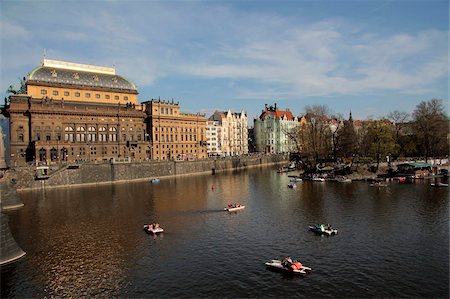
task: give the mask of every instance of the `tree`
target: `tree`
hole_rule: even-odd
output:
[[[395,135],[393,127],[389,120],[384,119],[380,120],[373,120],[369,121],[367,128],[367,132],[366,141],[368,145],[368,153],[375,159],[376,163],[376,170],[378,170],[379,165],[383,157],[393,154],[397,152],[399,147],[395,142],[394,135]]]
[[[411,138],[406,138],[406,135],[404,131],[408,123],[410,116],[408,113],[396,110],[389,113],[388,112],[387,118],[393,122],[395,130],[395,139],[396,143],[400,146],[400,151],[402,152],[398,154],[400,154],[407,155],[408,149],[408,143],[410,139]]]
[[[433,99],[427,102],[423,101],[417,105],[413,115],[413,126],[414,134],[416,137],[420,151],[425,157],[426,162],[431,156],[448,155],[449,145],[448,146],[449,124],[449,120],[445,112],[443,105],[442,100],[438,99]]]
[[[314,160],[314,167],[318,162],[319,158],[323,158],[330,153],[331,130],[328,122],[329,120],[330,111],[328,107],[323,105],[305,106],[305,117],[307,124],[302,130],[300,139],[303,141],[303,150]]]

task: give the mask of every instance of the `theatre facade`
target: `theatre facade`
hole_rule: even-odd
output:
[[[115,68],[104,67],[44,59],[41,65],[34,70],[25,78],[21,92],[11,95],[2,112],[10,121],[10,137],[11,165],[16,166],[37,161],[42,163],[61,162],[121,160],[125,158],[133,160],[174,159],[179,153],[192,150],[197,158],[202,158],[203,150],[206,157],[206,145],[196,141],[205,140],[204,133],[206,118],[199,115],[184,114],[179,111],[179,105],[153,100],[140,104],[138,100],[138,92],[136,86],[129,80],[116,74]],[[195,128],[197,135],[194,141],[181,141],[181,136],[168,138],[159,133],[165,133],[162,124],[171,117],[171,132],[191,132]],[[176,110],[176,115],[170,113]],[[158,116],[154,117],[155,112]]]

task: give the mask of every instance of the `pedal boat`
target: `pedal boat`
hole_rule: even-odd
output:
[[[324,235],[329,236],[338,234],[338,230],[331,227],[327,228],[324,226],[321,227],[321,225],[311,225],[313,226],[309,226],[309,230],[319,235]]]
[[[311,268],[304,266],[299,262],[297,261],[293,261],[290,266],[287,266],[283,265],[281,260],[277,260],[275,259],[265,263],[266,267],[271,270],[282,272],[290,274],[307,274],[311,272],[312,270]]]
[[[224,208],[224,211],[232,212],[235,211],[240,210],[245,208],[245,205],[237,205],[235,206],[229,206]]]
[[[164,229],[160,227],[156,228],[150,228],[150,225],[144,225],[144,227],[143,227],[145,232],[149,234],[156,234],[164,232]]]

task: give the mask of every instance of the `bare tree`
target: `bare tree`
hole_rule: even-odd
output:
[[[419,145],[427,162],[429,157],[440,155],[448,155],[448,145],[449,123],[448,117],[445,113],[442,100],[437,99],[433,99],[427,102],[423,101],[417,105],[413,114],[414,126],[414,131]]]
[[[331,131],[328,123],[330,112],[329,107],[322,105],[314,105],[312,106],[306,106],[305,109],[306,114],[305,117],[307,121],[308,125],[306,127],[302,137],[306,143],[306,151],[311,153],[314,161],[314,165],[317,165],[318,159],[326,156],[330,151]]]

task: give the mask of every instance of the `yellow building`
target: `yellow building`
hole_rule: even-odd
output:
[[[169,159],[184,160],[202,159],[207,157],[206,142],[206,119],[205,115],[184,113],[180,111],[179,103],[151,99],[151,101],[142,102],[144,109],[148,117],[147,122],[147,130],[150,134],[152,143],[152,159],[165,160]]]
[[[138,160],[150,158],[150,142],[146,135],[145,113],[142,106],[138,104],[138,92],[136,86],[125,78],[116,74],[115,69],[111,68],[44,59],[41,65],[30,73],[25,79],[20,92],[9,97],[10,101],[3,112],[10,120],[10,138],[12,166],[34,161],[45,163],[64,161],[70,162],[88,160],[106,160],[129,157]]]

